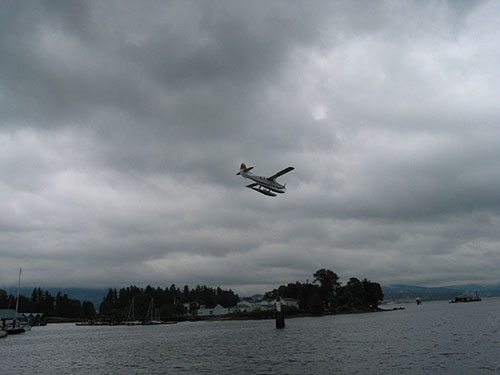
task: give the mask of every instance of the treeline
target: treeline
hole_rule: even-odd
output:
[[[83,318],[92,319],[96,314],[93,303],[89,301],[80,302],[79,300],[70,298],[65,294],[58,293],[56,296],[52,296],[51,293],[40,288],[34,288],[31,297],[27,297],[22,295],[19,296],[18,311],[21,313],[44,313],[46,317],[58,317],[74,319],[75,318]],[[4,290],[0,290],[0,309],[14,309],[16,306],[17,296],[10,295]]]
[[[208,308],[212,308],[219,304],[224,307],[230,307],[236,305],[239,301],[239,297],[231,290],[224,290],[219,287],[215,288],[204,286],[197,286],[191,290],[187,285],[181,290],[173,284],[168,289],[154,288],[149,285],[144,289],[136,286],[131,286],[118,290],[114,289],[110,289],[100,305],[99,314],[104,317],[111,317],[119,319],[133,318],[129,315],[134,314],[134,319],[148,319],[147,314],[152,310],[161,317],[172,317],[188,313],[192,313],[202,305]]]
[[[314,273],[314,283],[301,283],[299,282],[283,285],[278,288],[266,293],[264,298],[275,298],[278,296],[285,298],[295,298],[298,302],[299,310],[306,311],[316,314],[320,314],[324,312],[340,312],[358,310],[368,311],[377,309],[378,305],[383,301],[384,297],[380,284],[372,282],[366,279],[360,280],[354,277],[350,278],[346,285],[342,286],[338,276],[335,272],[327,269],[321,269]]]
[[[19,296],[18,312],[33,312],[44,313],[46,317],[77,318],[93,319],[97,317],[121,320],[130,319],[145,320],[152,311],[161,318],[180,316],[187,313],[192,314],[201,306],[212,308],[218,305],[228,308],[236,305],[240,299],[232,290],[224,290],[219,287],[215,288],[197,285],[193,290],[186,285],[181,290],[173,284],[165,289],[153,287],[149,285],[144,289],[133,285],[122,289],[110,289],[100,304],[98,314],[91,301],[79,301],[59,292],[56,296],[52,296],[50,292],[37,288],[33,289],[31,297]],[[320,314],[326,312],[332,313],[359,310],[375,310],[384,298],[380,284],[372,282],[366,279],[360,280],[353,277],[343,286],[340,281],[337,274],[327,269],[320,269],[314,273],[314,283],[302,283],[298,282],[282,285],[276,289],[265,293],[265,298],[295,298],[298,302],[298,311]],[[16,296],[8,295],[5,290],[0,290],[0,309],[14,309],[16,305]]]

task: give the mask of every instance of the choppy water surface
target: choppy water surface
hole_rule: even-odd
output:
[[[150,326],[78,327],[73,324],[54,324],[43,327],[34,327],[30,333],[0,339],[0,374],[265,374],[477,374],[500,373],[500,363],[498,359],[500,336],[500,299],[486,299],[477,303],[449,304],[445,302],[425,302],[420,306],[405,304],[405,310],[379,313],[288,319],[284,330],[275,329],[273,320],[182,323],[174,325]]]

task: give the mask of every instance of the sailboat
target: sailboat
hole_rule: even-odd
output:
[[[2,327],[0,327],[0,338],[6,337],[8,334],[9,333],[5,330],[6,326],[5,319],[2,319]]]
[[[155,325],[162,324],[161,320],[160,319],[160,315],[159,308],[154,309],[154,302],[152,297],[151,300],[148,310],[147,318],[145,324],[146,325]]]
[[[133,297],[129,309],[127,317],[127,320],[125,321],[125,325],[131,325],[129,326],[136,325],[140,325],[143,323],[140,321],[135,319],[135,309],[134,298],[136,297]]]
[[[20,289],[22,269],[21,267],[19,273],[18,288],[15,311],[15,315],[10,325],[7,325],[6,330],[8,334],[18,334],[23,333],[28,330],[28,331],[32,329],[31,328],[27,322],[21,322],[18,318],[19,299],[20,295]]]

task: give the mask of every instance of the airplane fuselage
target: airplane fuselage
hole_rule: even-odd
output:
[[[241,173],[240,173],[242,177],[250,179],[255,182],[261,186],[266,188],[274,192],[279,193],[284,193],[285,191],[285,186],[275,181],[262,176],[257,176],[250,172],[241,171]]]

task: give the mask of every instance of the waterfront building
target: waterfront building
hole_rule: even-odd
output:
[[[201,317],[202,316],[219,316],[224,315],[229,313],[229,309],[222,306],[218,304],[213,308],[205,308],[204,306],[200,306],[200,307],[197,312],[197,315]]]

